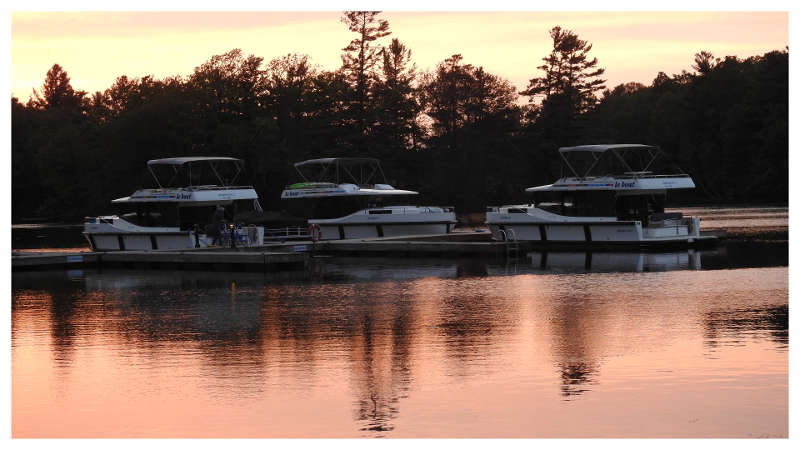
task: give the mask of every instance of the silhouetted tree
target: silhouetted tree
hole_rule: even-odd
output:
[[[520,109],[516,104],[517,95],[515,89],[508,81],[484,71],[483,68],[461,63],[463,56],[456,54],[438,64],[435,72],[426,74],[423,78],[421,90],[425,112],[431,121],[431,135],[426,145],[440,153],[435,166],[436,173],[429,175],[435,184],[431,190],[442,193],[459,207],[473,211],[481,210],[483,202],[496,197],[498,177],[502,177],[502,166],[507,165],[510,148],[509,139],[519,125]]]
[[[83,105],[86,93],[85,91],[75,91],[70,84],[70,79],[66,71],[58,64],[54,64],[47,73],[44,84],[40,93],[34,89],[32,101],[33,106],[43,109],[59,108],[76,111],[80,109]]]
[[[475,67],[470,64],[460,64],[463,58],[459,53],[438,64],[435,72],[426,74],[421,87],[427,115],[432,119],[432,134],[439,137],[455,135],[463,127],[477,124],[486,119],[505,119],[517,114],[519,110],[515,103],[517,96],[515,88],[506,80],[485,72],[482,67]]]
[[[571,111],[575,113],[583,113],[593,106],[596,101],[595,93],[603,89],[605,80],[599,78],[606,69],[597,67],[597,58],[588,59],[588,53],[592,48],[592,44],[578,38],[577,34],[569,30],[563,30],[557,26],[550,30],[550,35],[553,42],[553,49],[549,55],[542,60],[546,63],[536,68],[545,71],[544,76],[531,79],[527,89],[521,93],[530,97],[531,102],[535,96],[543,95],[546,100],[554,96],[564,96]]]
[[[713,54],[709,52],[705,51],[700,52],[695,54],[694,60],[695,62],[693,66],[692,66],[699,74],[704,75],[708,73],[720,62],[719,58],[714,58]]]
[[[527,89],[521,94],[529,97],[531,103],[538,97],[544,98],[535,115],[538,129],[535,139],[544,139],[558,145],[571,143],[578,133],[576,119],[593,107],[597,100],[595,93],[603,89],[605,80],[599,78],[606,70],[598,67],[597,58],[588,59],[588,54],[592,47],[587,41],[579,39],[575,33],[557,26],[549,30],[553,45],[553,49],[549,55],[542,60],[546,63],[537,68],[545,72],[543,76],[531,79]]]
[[[295,148],[300,137],[301,119],[303,114],[306,110],[306,98],[313,85],[313,77],[317,74],[309,62],[308,55],[289,54],[282,57],[273,59],[267,66],[267,77],[266,86],[269,93],[268,101],[276,113],[277,121],[280,131],[280,141],[290,148]]]
[[[398,39],[393,39],[389,47],[382,49],[382,77],[374,84],[374,103],[376,107],[376,122],[371,136],[374,141],[373,145],[383,154],[416,147],[422,136],[422,129],[418,121],[418,117],[421,111],[421,106],[418,101],[414,84],[417,76],[416,67],[411,61],[411,50],[406,48]]]
[[[340,20],[347,25],[348,29],[358,35],[343,49],[342,60],[342,69],[354,91],[353,95],[352,112],[358,130],[363,134],[367,133],[371,115],[367,106],[371,91],[372,82],[375,76],[375,67],[380,58],[380,46],[373,44],[378,39],[391,34],[388,21],[377,17],[380,11],[346,11]]]
[[[241,118],[248,119],[253,117],[261,106],[261,102],[266,89],[266,80],[260,67],[264,59],[253,55],[245,56],[240,49],[234,49],[227,53],[213,56],[210,60],[195,69],[188,82],[200,97],[198,99],[206,110],[220,116],[219,120],[233,120]]]
[[[37,208],[41,205],[43,194],[43,186],[36,162],[37,145],[35,136],[42,128],[37,116],[39,112],[20,103],[17,98],[12,97],[11,108],[11,192],[12,202],[11,207],[12,221],[16,221],[23,217],[28,217],[35,214]]]

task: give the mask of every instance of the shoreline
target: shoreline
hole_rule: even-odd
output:
[[[789,238],[789,233],[788,226],[770,226],[756,227],[737,227],[719,228],[701,229],[701,234],[708,235],[715,235],[720,243],[727,242],[788,242]]]

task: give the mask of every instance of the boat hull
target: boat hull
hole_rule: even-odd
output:
[[[308,219],[309,227],[318,227],[321,232],[320,240],[355,239],[440,234],[451,233],[456,223],[455,213],[450,209],[434,207],[391,206],[391,207],[367,209],[339,218],[329,219]]]
[[[522,241],[543,244],[561,244],[585,246],[641,245],[639,246],[694,244],[693,243],[707,240],[699,234],[699,218],[688,218],[678,223],[654,226],[643,226],[640,221],[575,221],[553,222],[518,219],[511,217],[492,217],[492,213],[487,213],[487,224],[492,234],[493,239],[501,241]]]
[[[385,223],[337,224],[318,224],[321,232],[320,240],[357,239],[387,237],[396,237],[418,235],[445,234],[450,233],[453,229],[454,223],[442,222],[444,223]],[[316,223],[313,221],[308,221],[312,224]]]
[[[205,235],[198,236],[198,242],[195,242],[194,234],[190,232],[176,233],[94,233],[84,232],[83,234],[89,243],[90,247],[95,251],[145,250],[177,250],[201,247],[206,247],[206,240]]]
[[[140,227],[115,217],[104,217],[94,219],[84,224],[84,230],[83,234],[93,251],[121,251],[128,250],[141,251],[164,250],[178,250],[208,247],[211,242],[204,233],[196,233],[191,230],[181,230],[177,228],[161,227]],[[244,227],[237,232],[237,246],[252,246],[263,245],[264,239],[263,227]]]

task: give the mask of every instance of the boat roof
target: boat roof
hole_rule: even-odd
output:
[[[365,163],[379,163],[379,160],[375,158],[363,157],[330,157],[328,158],[323,158],[313,159],[295,163],[294,166],[299,167],[309,165],[330,164],[335,162],[340,163],[348,163],[352,164]]]
[[[241,159],[229,157],[218,157],[196,156],[194,157],[176,157],[157,159],[147,161],[147,165],[182,165],[188,163],[194,162],[217,161],[241,161]]]
[[[295,169],[305,182],[321,182],[325,181],[340,184],[343,178],[356,185],[361,186],[375,184],[374,177],[381,178],[384,184],[388,184],[379,160],[375,158],[365,157],[330,157],[314,159],[298,162],[294,164]]]
[[[147,167],[159,188],[170,187],[178,187],[174,184],[181,178],[186,178],[187,187],[215,184],[222,186],[233,186],[244,168],[244,161],[238,158],[214,156],[193,156],[189,157],[176,157],[148,160]],[[166,174],[169,179],[164,184],[156,172],[163,176]],[[209,171],[213,173],[213,177],[204,176],[203,173]],[[225,174],[231,170],[236,172]]]
[[[584,145],[569,147],[562,147],[557,150],[561,153],[580,152],[590,152],[601,153],[610,150],[647,150],[658,149],[658,146],[639,144],[601,144],[597,145]]]

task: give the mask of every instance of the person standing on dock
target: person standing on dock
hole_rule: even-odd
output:
[[[224,226],[225,218],[225,210],[221,205],[217,205],[217,207],[212,217],[211,223],[207,231],[207,235],[212,238],[212,245],[218,245],[221,240],[221,234]]]

